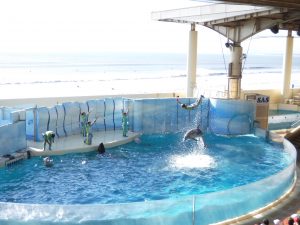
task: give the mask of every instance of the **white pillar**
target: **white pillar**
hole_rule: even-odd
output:
[[[239,45],[241,44],[237,42],[230,46],[231,54],[231,62],[229,63],[228,80],[228,98],[233,99],[239,99],[240,97],[241,91],[242,65],[242,47]]]
[[[194,90],[196,87],[196,77],[197,57],[197,31],[195,31],[195,24],[191,24],[191,30],[189,33],[189,46],[188,59],[187,66],[188,64],[187,73],[187,97],[194,97]]]
[[[289,29],[288,34],[286,41],[286,49],[283,61],[283,87],[282,92],[283,96],[283,100],[291,98],[291,92],[290,88],[291,76],[292,66],[293,48],[293,40],[292,31],[290,30]]]

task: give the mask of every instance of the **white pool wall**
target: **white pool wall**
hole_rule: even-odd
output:
[[[41,107],[27,108],[23,110],[14,111],[14,109],[3,111],[2,115],[10,115],[9,121],[4,116],[0,120],[4,127],[0,133],[0,141],[8,143],[4,145],[0,146],[0,155],[8,154],[15,151],[26,148],[26,140],[43,141],[42,133],[51,130],[55,131],[58,138],[72,135],[80,133],[80,113],[90,111],[89,120],[92,121],[96,120],[94,127],[95,131],[101,131],[121,129],[122,115],[122,109],[129,110],[129,127],[132,131],[147,134],[171,132],[184,132],[188,129],[196,128],[198,124],[204,132],[211,132],[215,134],[233,135],[253,133],[253,124],[255,112],[255,104],[253,101],[235,100],[213,99],[204,99],[201,105],[196,110],[186,110],[181,108],[175,98],[132,99],[120,98],[106,98],[104,99],[95,99],[84,102],[67,102],[49,107]],[[19,118],[26,112],[26,126],[22,125],[17,129],[15,125],[6,126],[5,124],[13,124],[19,122]],[[196,98],[181,98],[180,102],[188,104],[195,102]],[[11,143],[7,140],[13,140]]]
[[[21,110],[9,107],[0,107],[0,144],[1,142],[0,149],[0,155],[8,154],[12,154],[18,150],[26,148],[26,139],[25,116],[25,112]]]

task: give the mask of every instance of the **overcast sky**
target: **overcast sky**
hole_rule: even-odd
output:
[[[0,2],[0,53],[44,53],[109,52],[167,52],[186,53],[188,44],[188,33],[190,28],[189,24],[180,24],[152,21],[150,12],[155,11],[199,5],[199,3],[185,0],[6,0]],[[286,36],[286,32],[281,32],[276,36],[268,30],[259,35],[269,38],[262,38],[254,37],[249,46],[249,41],[243,42],[244,52],[248,51],[252,53],[283,53],[285,46],[285,39],[278,36]],[[222,49],[226,40],[215,32],[203,27],[197,26],[198,34],[198,52],[209,53],[222,53]],[[294,45],[294,52],[300,54],[300,38],[295,38]]]

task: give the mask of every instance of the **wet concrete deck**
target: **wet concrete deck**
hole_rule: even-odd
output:
[[[42,156],[61,155],[71,153],[80,153],[85,152],[96,151],[100,143],[104,144],[105,148],[110,148],[125,144],[131,142],[140,136],[140,133],[128,132],[127,137],[123,137],[122,130],[117,130],[115,131],[109,131],[93,132],[92,144],[88,145],[84,143],[84,138],[81,134],[68,136],[65,137],[55,138],[54,142],[52,145],[52,149],[50,152],[48,149],[48,144],[46,147],[46,151],[43,150],[44,142],[40,142],[28,141],[27,143],[28,149],[32,156]]]

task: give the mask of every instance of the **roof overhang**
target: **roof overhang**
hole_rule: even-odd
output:
[[[250,5],[259,6],[269,6],[281,8],[286,8],[300,11],[300,1],[298,0],[215,0],[215,2],[222,3],[227,3],[231,4],[234,3]],[[194,1],[203,2],[207,2],[204,0],[192,0]]]
[[[300,11],[298,10],[281,7],[263,6],[255,6],[247,5],[218,3],[218,4],[203,5],[201,6],[154,12],[152,14],[152,19],[160,21],[169,22],[194,24],[203,25],[216,31],[235,42],[240,42],[261,31],[275,26],[279,29],[299,31],[300,29]]]
[[[259,7],[243,5],[214,4],[212,5],[206,5],[202,6],[185,8],[155,12],[152,13],[152,19],[155,20],[167,22],[185,23],[202,25],[211,24],[223,23],[241,20],[244,20],[248,18],[261,17],[266,17],[280,13],[284,12],[284,9],[278,9],[271,7]],[[275,16],[272,17],[275,18]]]

